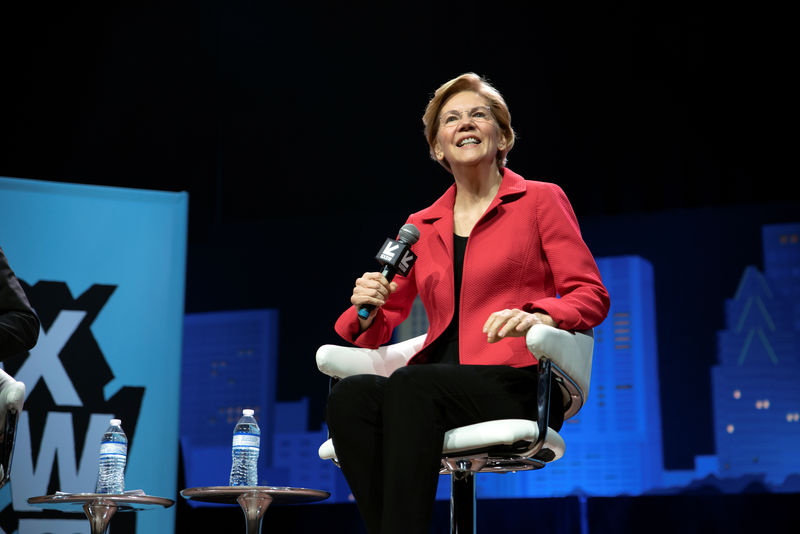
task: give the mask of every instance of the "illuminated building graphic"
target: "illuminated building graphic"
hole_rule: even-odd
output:
[[[640,494],[660,485],[663,466],[655,320],[653,270],[649,261],[637,256],[622,256],[596,259],[603,281],[611,296],[611,310],[606,320],[594,330],[595,340],[592,377],[587,404],[576,417],[566,422],[560,433],[566,442],[567,449],[563,458],[540,470],[510,475],[492,474],[482,475],[477,485],[479,497],[523,497],[556,496],[578,493],[597,495]],[[440,483],[440,497],[447,494]]]
[[[325,489],[331,493],[330,502],[344,502],[352,500],[349,488],[339,468],[332,461],[321,461],[318,456],[319,446],[328,439],[327,431],[324,427],[318,431],[307,431],[309,403],[306,397],[297,402],[276,403],[274,425],[275,429],[272,462],[274,478],[266,483],[277,486],[286,485],[296,487]]]
[[[746,268],[733,298],[725,303],[727,329],[719,332],[718,341],[719,364],[712,369],[715,433],[720,478],[729,478],[759,474],[768,484],[779,485],[790,475],[800,473],[800,389],[800,306],[797,301],[800,294],[800,224],[787,225],[768,225],[763,228],[764,273],[752,266]]]

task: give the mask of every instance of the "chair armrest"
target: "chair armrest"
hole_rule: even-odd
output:
[[[554,366],[553,370],[557,376],[562,379],[561,385],[566,389],[572,400],[565,413],[565,419],[574,415],[585,402],[589,391],[591,373],[593,346],[593,330],[571,332],[541,324],[537,324],[530,328],[525,339],[529,350],[537,359],[549,359]]]
[[[381,376],[388,376],[396,369],[404,366],[423,346],[426,334],[411,339],[375,349],[368,349],[355,347],[334,345],[324,345],[317,350],[316,357],[318,369],[323,373],[334,378],[343,378],[357,374],[373,374]]]
[[[21,413],[26,392],[26,387],[24,383],[16,380],[1,369],[0,370],[0,409],[4,414],[6,410],[12,413]],[[0,428],[0,433],[2,433],[2,428]]]

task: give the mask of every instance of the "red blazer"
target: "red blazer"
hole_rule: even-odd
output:
[[[460,306],[459,348],[461,364],[505,365],[520,367],[535,364],[536,360],[527,349],[524,337],[508,338],[489,345],[481,328],[490,314],[508,308],[518,308],[527,311],[542,310],[551,316],[563,330],[580,330],[595,327],[607,316],[610,301],[593,257],[582,239],[576,218],[569,202],[561,188],[554,184],[526,180],[506,168],[497,195],[470,234],[464,260]],[[336,331],[346,340],[362,347],[375,348],[390,341],[393,328],[408,316],[415,297],[418,293],[429,317],[429,330],[423,349],[410,360],[409,364],[425,362],[425,349],[446,329],[454,313],[453,237],[453,209],[456,189],[454,185],[431,206],[410,216],[408,220],[420,230],[420,239],[412,248],[418,258],[408,277],[396,276],[398,288],[378,311],[372,326],[360,335],[356,309],[352,306],[340,316],[335,325]]]

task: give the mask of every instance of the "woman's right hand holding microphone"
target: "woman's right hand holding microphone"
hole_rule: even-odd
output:
[[[379,272],[367,272],[360,276],[356,281],[351,298],[351,303],[359,310],[365,305],[371,305],[373,308],[366,319],[359,317],[360,328],[362,332],[371,326],[372,323],[379,307],[385,304],[390,294],[396,290],[397,286],[396,282],[390,282]]]

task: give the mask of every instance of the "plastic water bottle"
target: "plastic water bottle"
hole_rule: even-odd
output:
[[[99,467],[96,488],[96,493],[113,494],[121,494],[124,490],[124,473],[126,464],[128,440],[122,428],[120,419],[111,419],[110,424],[103,436],[100,448]]]
[[[232,465],[229,486],[258,486],[258,470],[257,463],[260,447],[260,429],[253,415],[255,410],[249,409],[244,409],[241,417],[236,425],[233,436],[232,449]]]

